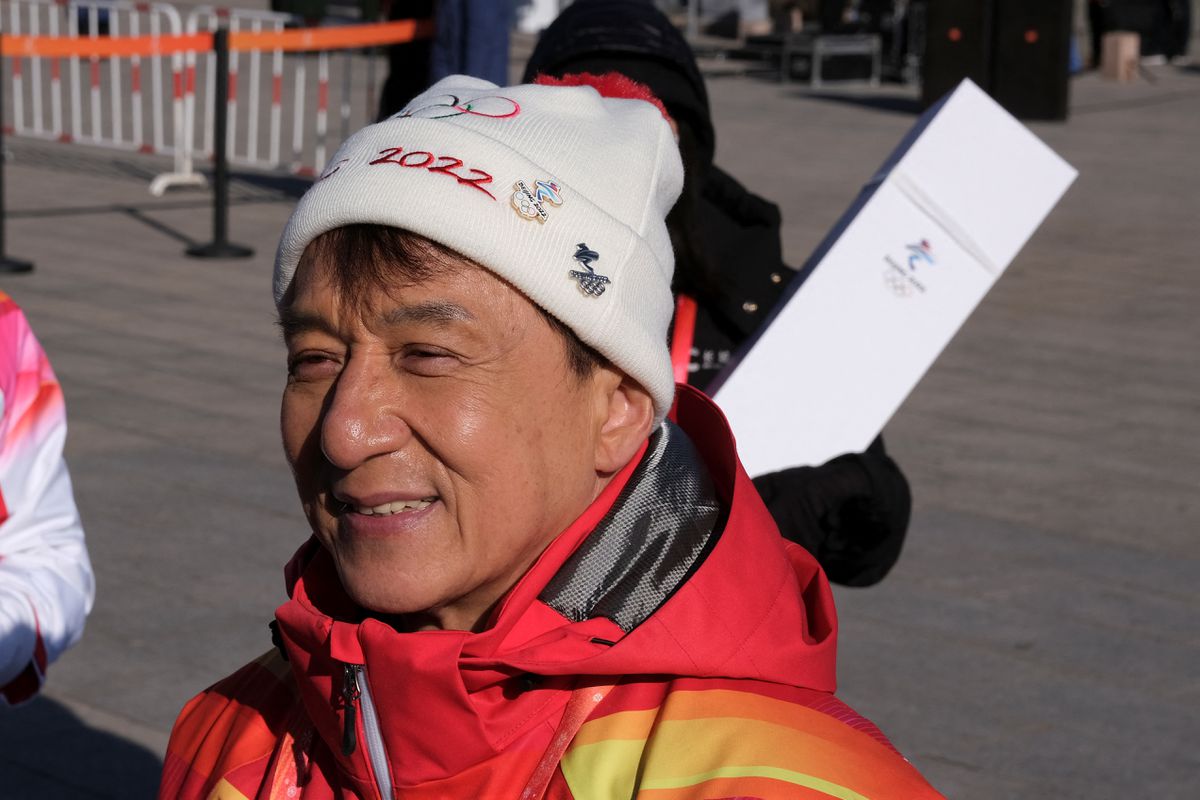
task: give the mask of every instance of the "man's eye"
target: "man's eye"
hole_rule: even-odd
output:
[[[432,376],[443,375],[458,366],[460,362],[456,356],[440,348],[426,347],[412,347],[405,350],[402,358],[405,369],[417,375]]]
[[[290,377],[302,380],[309,380],[318,379],[336,374],[338,367],[336,359],[328,353],[318,353],[309,352],[299,354],[288,359],[288,373]]]

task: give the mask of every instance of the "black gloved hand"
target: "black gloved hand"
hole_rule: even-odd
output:
[[[879,582],[897,561],[907,528],[911,509],[911,496],[906,479],[884,450],[881,438],[877,438],[864,454],[844,454],[818,467],[797,467],[757,477],[754,482],[784,537],[804,547],[815,556],[832,582],[850,586],[866,586]]]

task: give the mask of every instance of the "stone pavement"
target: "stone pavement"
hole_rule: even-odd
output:
[[[987,800],[1016,797],[1193,799],[1200,796],[1200,587],[1200,314],[1200,223],[1200,71],[1160,68],[1136,86],[1109,85],[1090,75],[1075,80],[1071,121],[1032,127],[1081,171],[1082,176],[887,428],[889,447],[910,478],[917,503],[907,549],[894,573],[875,589],[839,591],[842,695],[882,727],[938,788],[951,797]],[[148,798],[173,715],[192,694],[271,646],[266,624],[283,594],[281,565],[307,534],[278,444],[277,408],[285,371],[269,291],[272,252],[297,185],[248,176],[236,181],[231,238],[257,249],[251,260],[204,262],[183,257],[184,245],[209,238],[209,198],[201,191],[151,199],[145,185],[157,162],[95,150],[10,139],[8,251],[37,262],[33,275],[0,276],[0,287],[24,305],[65,387],[71,422],[68,456],[98,578],[97,604],[83,642],[53,667],[43,699],[0,717],[0,798]],[[784,209],[786,257],[799,265],[914,120],[912,93],[895,87],[811,91],[743,77],[710,81],[718,132],[718,162]]]

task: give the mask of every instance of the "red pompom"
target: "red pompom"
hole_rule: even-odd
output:
[[[671,121],[671,117],[664,105],[647,86],[615,71],[598,75],[590,73],[568,73],[559,78],[539,73],[532,83],[540,85],[563,86],[589,86],[595,89],[604,97],[622,99],[634,99],[649,102],[657,108],[666,120]]]

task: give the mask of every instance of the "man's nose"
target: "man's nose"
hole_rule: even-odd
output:
[[[399,393],[376,363],[372,365],[366,360],[351,359],[340,374],[321,424],[321,448],[327,460],[338,469],[349,470],[376,456],[389,454],[401,448],[412,434],[398,413]]]

